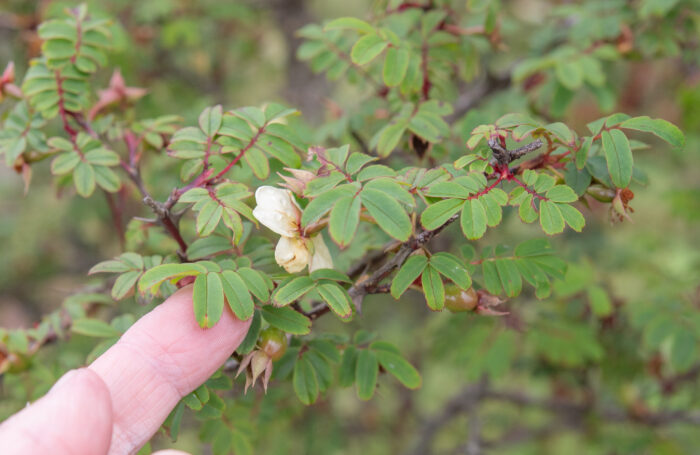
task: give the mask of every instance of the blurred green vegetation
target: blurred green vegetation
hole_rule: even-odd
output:
[[[588,390],[605,390],[600,400],[631,406],[641,400],[651,409],[697,410],[700,396],[699,380],[692,378],[669,395],[648,371],[655,354],[670,348],[656,345],[644,328],[677,314],[698,337],[700,304],[700,71],[697,45],[674,52],[669,42],[651,43],[654,34],[663,37],[673,21],[660,16],[635,32],[638,45],[650,51],[610,65],[606,72],[611,81],[610,94],[584,92],[576,95],[560,119],[581,132],[590,121],[613,111],[664,118],[679,125],[686,135],[686,149],[674,153],[654,142],[649,149],[635,152],[636,165],[648,174],[649,185],[635,188],[632,222],[611,224],[607,205],[590,202],[584,236],[571,232],[550,239],[558,255],[572,262],[566,280],[556,283],[553,297],[541,302],[527,292],[511,303],[515,314],[504,318],[487,318],[468,314],[430,313],[419,294],[411,291],[398,303],[379,295],[366,298],[362,316],[347,325],[330,318],[319,320],[317,330],[353,333],[360,328],[381,333],[382,339],[395,343],[423,374],[423,387],[416,392],[403,389],[391,378],[382,377],[376,398],[367,403],[358,401],[352,389],[333,389],[324,400],[307,409],[298,402],[288,382],[273,386],[265,397],[258,388],[244,396],[237,382],[230,410],[249,426],[256,454],[392,454],[407,451],[465,386],[477,384],[487,373],[490,385],[542,397],[581,398]],[[230,108],[279,100],[301,109],[305,120],[297,127],[314,133],[320,140],[346,142],[348,137],[334,108],[356,110],[364,108],[357,88],[345,82],[328,82],[294,57],[299,41],[294,31],[306,24],[345,15],[363,17],[373,1],[338,1],[101,0],[88,2],[93,13],[114,16],[117,48],[109,62],[121,71],[129,86],[148,87],[149,94],[133,108],[134,119],[175,113],[192,125],[203,107],[219,103]],[[25,196],[23,179],[8,168],[0,167],[0,327],[26,327],[61,305],[65,298],[92,282],[84,274],[94,263],[122,252],[103,197],[71,198],[58,195],[46,166],[34,166],[29,192]],[[515,406],[512,401],[494,399],[485,403],[479,417],[483,440],[501,442],[491,453],[507,454],[576,453],[682,454],[699,453],[697,429],[690,425],[652,426],[571,419],[552,426],[547,408]],[[550,14],[551,6],[569,2],[517,0],[502,3],[501,37],[508,49],[497,54],[486,53],[474,71],[498,73],[526,55],[539,55],[567,33],[589,35],[594,27],[603,34],[640,18],[625,16],[576,22],[567,32]],[[35,360],[32,375],[3,378],[0,417],[5,417],[41,394],[67,369],[81,365],[94,345],[87,337],[73,336],[70,341],[47,347]],[[24,74],[27,61],[39,52],[35,26],[73,2],[4,0],[0,6],[0,62],[15,61],[18,74]],[[455,131],[465,139],[475,125],[492,122],[505,113],[526,110],[531,104],[522,88],[514,85],[490,93],[456,123]],[[432,453],[456,453],[474,430],[473,416],[457,411],[439,424]],[[541,234],[536,226],[522,225],[514,211],[504,212],[505,222],[478,242],[477,249],[505,242],[512,245]],[[601,285],[624,311],[580,326],[574,322],[588,311],[584,292]],[[151,162],[145,176],[156,196],[163,198],[178,181],[174,165]],[[186,414],[183,433],[174,447],[202,454],[193,416]],[[133,303],[103,310],[109,315],[127,311],[138,317],[150,309]],[[436,153],[441,161],[455,158],[463,152],[464,139]],[[520,437],[508,431],[523,425],[554,430]],[[634,15],[665,8],[665,2],[642,1]],[[442,242],[464,241],[457,227],[452,225]],[[349,266],[362,252],[346,251],[337,262]],[[173,446],[165,436],[156,437],[153,448]],[[95,86],[106,87],[110,73],[101,72]],[[552,345],[566,346],[561,358],[552,358]],[[133,197],[128,212],[146,214]],[[696,364],[700,359],[696,340],[690,355]],[[146,245],[171,241],[158,237],[147,240]]]

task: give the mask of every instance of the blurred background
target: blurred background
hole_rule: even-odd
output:
[[[699,408],[697,372],[683,380],[670,396],[652,371],[654,358],[665,355],[648,332],[676,314],[690,334],[688,367],[663,373],[665,379],[691,372],[698,361],[700,282],[700,73],[697,36],[688,47],[653,41],[675,23],[670,19],[643,19],[645,2],[612,2],[624,6],[574,24],[611,30],[621,46],[642,46],[650,52],[635,52],[606,69],[610,93],[579,93],[561,115],[567,124],[584,134],[586,123],[612,112],[660,117],[676,123],[686,134],[686,149],[674,152],[652,141],[652,148],[635,152],[636,165],[647,174],[649,185],[634,187],[632,222],[611,224],[607,206],[591,200],[583,236],[572,232],[550,239],[558,255],[572,262],[566,279],[555,283],[553,297],[540,302],[527,292],[509,304],[516,316],[498,319],[428,312],[420,295],[408,293],[398,304],[378,295],[366,300],[364,316],[345,326],[328,317],[321,327],[352,333],[359,329],[380,332],[382,338],[396,343],[423,374],[423,387],[413,393],[384,378],[373,401],[360,403],[352,390],[332,389],[327,398],[306,409],[286,387],[273,387],[265,398],[259,389],[243,397],[238,384],[235,393],[243,428],[249,427],[257,454],[319,454],[470,453],[465,441],[477,430],[490,453],[700,453],[700,433],[690,425],[637,425],[623,414],[612,423],[582,419],[580,410],[572,409],[553,414],[546,399],[532,406],[503,398],[484,403],[476,419],[469,401],[483,381],[539,396],[576,397],[599,385],[609,402],[686,410]],[[375,2],[368,0],[261,0],[257,1],[183,0],[103,0],[87,2],[91,11],[117,17],[116,46],[109,63],[120,70],[129,86],[148,88],[148,95],[134,108],[134,117],[145,118],[174,113],[191,125],[204,107],[220,103],[226,108],[280,101],[303,111],[302,128],[312,132],[320,143],[350,142],[349,137],[333,133],[344,112],[361,109],[356,91],[345,82],[330,82],[295,56],[301,41],[294,33],[302,26],[341,16],[365,17]],[[67,297],[91,284],[85,273],[93,264],[122,252],[105,200],[99,194],[89,199],[64,197],[53,184],[47,165],[35,166],[27,195],[22,177],[9,168],[0,167],[0,326],[8,329],[31,327],[42,315],[58,308]],[[473,63],[475,80],[505,73],[523,57],[541,54],[557,39],[574,39],[577,31],[552,8],[585,2],[515,0],[502,2],[501,35],[507,50],[497,54],[485,53]],[[20,0],[0,0],[0,66],[12,60],[21,79],[28,61],[41,52],[36,25],[73,2]],[[19,379],[7,378],[2,385],[0,419],[22,406],[22,393],[30,400],[44,392],[62,371],[83,364],[94,343],[77,335],[67,343],[48,347],[31,378],[32,387],[19,393]],[[472,128],[509,112],[525,111],[531,105],[522,84],[502,84],[483,94],[455,124],[455,146],[448,150],[450,158],[458,157]],[[477,248],[505,241],[515,244],[542,234],[535,226],[525,226],[511,212],[502,226],[479,241]],[[614,307],[625,308],[609,317],[580,319],[586,305],[581,293],[594,286],[604,289]],[[169,174],[151,168],[154,193],[162,199],[177,182],[177,170]],[[171,240],[152,236],[145,240],[137,222],[127,225],[126,245],[158,245]],[[202,454],[194,425],[186,425],[176,446]],[[106,88],[111,73],[99,72],[94,85]],[[138,316],[150,308],[126,304],[122,309]],[[456,231],[440,240],[447,246],[462,236]],[[161,435],[154,440],[153,448],[172,445]],[[129,212],[145,214],[137,199]],[[348,252],[341,260],[349,265],[355,258]]]

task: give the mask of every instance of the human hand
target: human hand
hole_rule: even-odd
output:
[[[227,308],[215,327],[203,331],[197,324],[192,311],[192,288],[189,286],[180,290],[133,325],[116,344],[86,368],[73,370],[65,374],[46,395],[0,425],[0,447],[5,455],[52,454],[120,455],[135,453],[149,440],[181,398],[199,386],[219,368],[243,340],[249,327],[250,321],[239,321]],[[168,450],[157,452],[158,455],[176,455],[184,452]]]

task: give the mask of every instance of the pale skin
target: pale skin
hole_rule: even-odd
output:
[[[10,418],[0,425],[0,446],[4,455],[49,453],[57,455],[119,455],[136,453],[153,435],[180,399],[208,379],[225,361],[242,341],[247,333],[249,322],[239,321],[227,308],[218,323],[212,328],[204,330],[197,325],[192,309],[191,286],[179,291],[134,324],[117,343],[89,366],[66,373],[46,395]],[[157,451],[157,455],[188,455],[180,450]]]

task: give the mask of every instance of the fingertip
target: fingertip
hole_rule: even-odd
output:
[[[218,323],[209,329],[203,329],[196,323],[192,299],[192,286],[185,286],[134,324],[116,344],[88,367],[97,373],[106,383],[110,391],[113,405],[114,424],[111,453],[128,453],[135,448],[141,447],[156,431],[178,401],[208,379],[231,355],[246,336],[252,320],[242,321],[237,319],[227,305]]]
[[[0,426],[0,439],[4,454],[50,453],[56,454],[83,453],[106,453],[110,445],[112,430],[112,408],[109,390],[103,380],[96,373],[84,368],[67,372],[46,395],[11,418]]]

